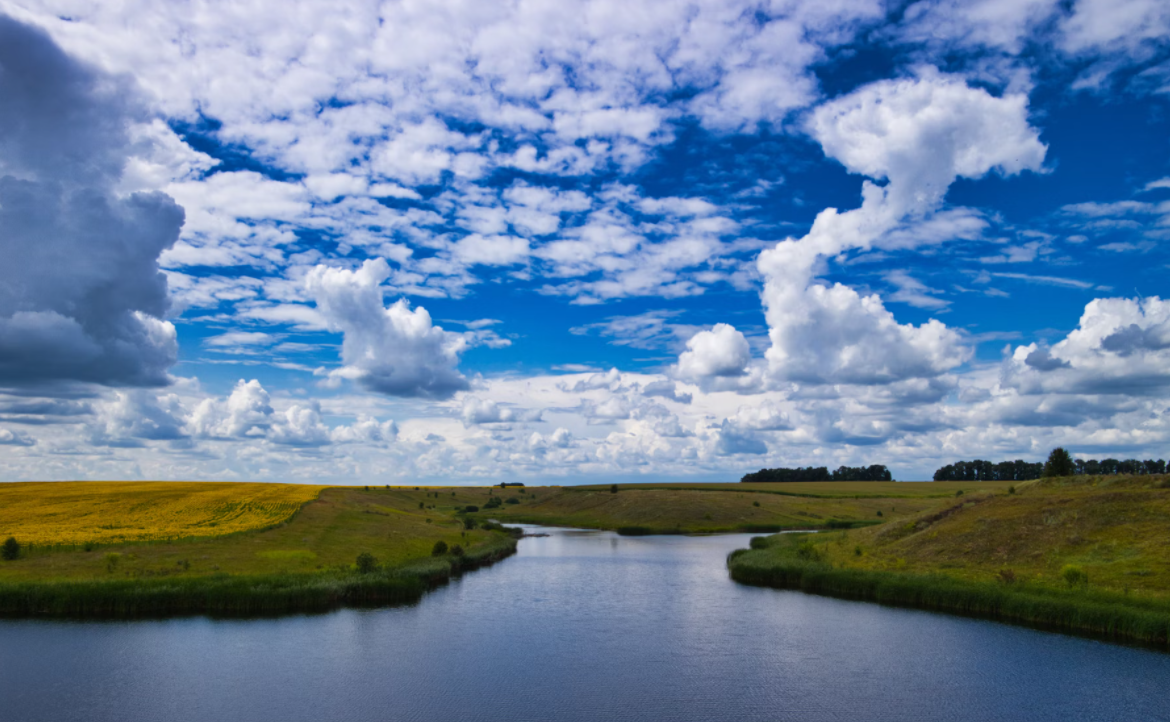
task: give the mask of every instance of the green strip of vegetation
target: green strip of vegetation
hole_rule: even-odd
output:
[[[797,590],[822,595],[960,614],[1081,635],[1153,646],[1166,650],[1170,644],[1170,603],[1157,599],[1144,599],[1072,585],[1066,590],[1028,583],[987,583],[955,579],[938,573],[928,575],[836,568],[820,559],[820,550],[802,534],[753,540],[752,550],[738,550],[730,554],[727,562],[732,580],[747,584]]]
[[[212,616],[247,616],[326,611],[343,606],[373,606],[415,603],[429,588],[447,581],[451,576],[507,557],[516,551],[516,539],[501,537],[477,547],[395,568],[378,568],[359,557],[357,568],[332,570],[327,572],[254,575],[221,574],[201,577],[141,579],[36,581],[0,583],[0,617],[143,618],[204,614]]]

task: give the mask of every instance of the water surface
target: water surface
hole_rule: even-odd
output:
[[[416,606],[258,620],[185,619],[121,623],[0,622],[0,720],[72,720],[124,722],[256,720],[446,720],[815,721],[1170,720],[1170,655],[976,620],[737,585],[728,579],[723,559],[730,550],[747,546],[749,535],[705,537],[619,537],[611,533],[551,530],[551,537],[522,539],[518,555],[433,591]]]

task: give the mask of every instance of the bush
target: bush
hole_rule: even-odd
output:
[[[612,486],[611,484],[610,492],[616,494],[619,490],[617,484],[613,484]]]
[[[753,501],[753,506],[756,507],[760,507],[760,505],[759,501]]]
[[[450,549],[450,554],[456,557],[464,557],[464,550],[461,545],[455,543]]]
[[[512,504],[512,505],[521,503],[519,499],[515,497],[512,497],[505,500],[506,505],[507,504]]]
[[[1014,485],[1008,487],[1008,492],[1010,495],[1014,495],[1016,493],[1016,489]]]
[[[1088,582],[1088,575],[1080,566],[1068,564],[1064,566],[1061,571],[1061,577],[1069,587],[1087,586]]]
[[[448,546],[445,541],[440,540],[436,542],[432,550],[432,556],[440,556],[445,555],[448,551]]]
[[[466,530],[472,530],[476,528],[476,521],[470,517],[466,517],[462,519],[464,528]]]
[[[466,513],[473,513],[479,511],[479,507],[474,505],[469,505],[464,507],[463,511]]]
[[[880,510],[879,509],[876,513],[876,514],[878,517],[882,517],[883,516],[883,512]]]
[[[368,552],[362,552],[357,556],[356,561],[357,569],[359,573],[366,574],[376,571],[377,567],[377,561],[373,555]]]
[[[10,536],[4,543],[2,549],[0,552],[5,560],[14,560],[19,557],[21,546],[14,537]]]
[[[804,560],[812,562],[817,562],[821,560],[822,556],[820,550],[809,540],[803,540],[797,547],[796,552],[798,557]]]

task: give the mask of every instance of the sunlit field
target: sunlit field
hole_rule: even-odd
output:
[[[13,483],[0,485],[0,535],[17,537],[22,543],[43,544],[83,544],[89,542],[102,544],[216,536],[269,527],[291,518],[304,504],[317,498],[324,486],[214,482],[57,482],[53,483]]]

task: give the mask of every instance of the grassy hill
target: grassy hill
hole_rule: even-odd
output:
[[[480,511],[480,516],[507,522],[523,522],[550,525],[606,529],[640,533],[692,533],[830,528],[879,523],[889,518],[913,514],[934,508],[953,497],[957,490],[980,488],[978,483],[810,482],[787,484],[695,484],[689,485],[643,484],[618,485],[618,493],[613,493],[610,486],[593,486],[535,489],[521,493],[513,489],[495,490],[497,496],[517,503],[504,503],[500,508]]]
[[[404,601],[417,597],[428,585],[462,569],[513,552],[516,540],[501,531],[465,528],[453,510],[488,498],[486,489],[316,487],[252,484],[153,483],[149,485],[80,482],[68,484],[22,484],[12,494],[22,502],[0,512],[0,540],[12,535],[23,544],[19,559],[0,561],[0,614],[110,614],[119,616],[201,612],[236,613],[293,611],[326,608],[344,603]],[[268,499],[284,511],[278,521],[263,513],[235,514],[236,524],[208,525],[199,521],[222,517],[221,508],[269,509],[257,500]],[[463,548],[464,555],[431,556],[437,541]],[[377,568],[362,574],[354,567],[358,554],[372,554]],[[135,523],[133,540],[110,538],[110,525],[122,530]],[[43,490],[43,504],[34,502]],[[288,501],[308,497],[301,504]]]
[[[739,581],[942,610],[1162,644],[1170,637],[1170,476],[1139,477],[1081,477],[1037,480],[1015,484],[1014,491],[987,491],[961,495],[940,506],[877,527],[796,537],[760,539],[751,551],[736,552],[728,561],[732,576]]]

